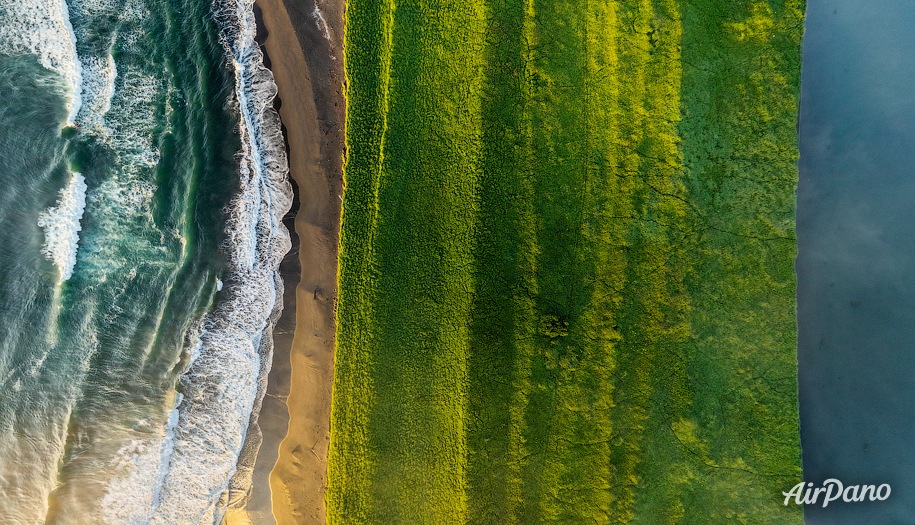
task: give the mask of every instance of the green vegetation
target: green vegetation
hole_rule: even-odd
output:
[[[328,504],[331,524],[735,523],[802,523],[801,508],[783,506],[781,494],[800,480],[796,371],[794,192],[797,174],[796,119],[803,3],[795,1],[557,0],[472,0],[456,3],[439,0],[349,0],[346,32],[347,152]]]

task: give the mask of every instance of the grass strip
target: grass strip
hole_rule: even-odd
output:
[[[802,2],[635,0],[480,0],[456,4],[433,0],[387,2],[351,1],[347,15],[346,54],[348,113],[337,352],[328,499],[331,524],[741,523],[802,523],[802,509],[782,506],[780,492],[800,480],[796,371],[794,192],[797,175],[797,115]]]

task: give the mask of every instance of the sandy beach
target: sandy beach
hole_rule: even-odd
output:
[[[259,420],[265,438],[256,462],[251,496],[245,509],[227,514],[225,523],[325,524],[325,492],[334,355],[335,309],[337,290],[337,263],[342,185],[342,161],[344,138],[343,61],[342,54],[343,0],[300,0],[257,0],[259,20],[266,35],[263,46],[278,88],[278,104],[289,151],[290,172],[298,193],[298,210],[295,216],[294,248],[281,270],[287,286],[286,311],[276,330],[276,350],[266,398]],[[289,293],[296,282],[294,300]]]

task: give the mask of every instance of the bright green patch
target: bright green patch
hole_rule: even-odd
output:
[[[800,508],[782,506],[780,493],[800,479],[795,346],[794,205],[797,154],[795,129],[803,5],[795,2],[518,0],[385,2],[350,0],[347,15],[348,145],[340,269],[339,325],[328,499],[331,524],[748,523],[802,523]]]

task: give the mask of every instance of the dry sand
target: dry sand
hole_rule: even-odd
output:
[[[267,34],[264,46],[278,89],[280,112],[289,149],[290,173],[298,189],[299,207],[294,221],[299,261],[287,260],[282,273],[289,289],[299,277],[293,305],[287,293],[286,313],[294,312],[294,331],[290,345],[291,317],[277,326],[274,365],[259,422],[265,438],[255,464],[252,493],[245,510],[230,512],[225,523],[297,525],[324,524],[331,397],[333,373],[337,263],[342,185],[342,161],[344,138],[343,60],[342,53],[344,0],[300,0],[257,0],[262,25]]]

